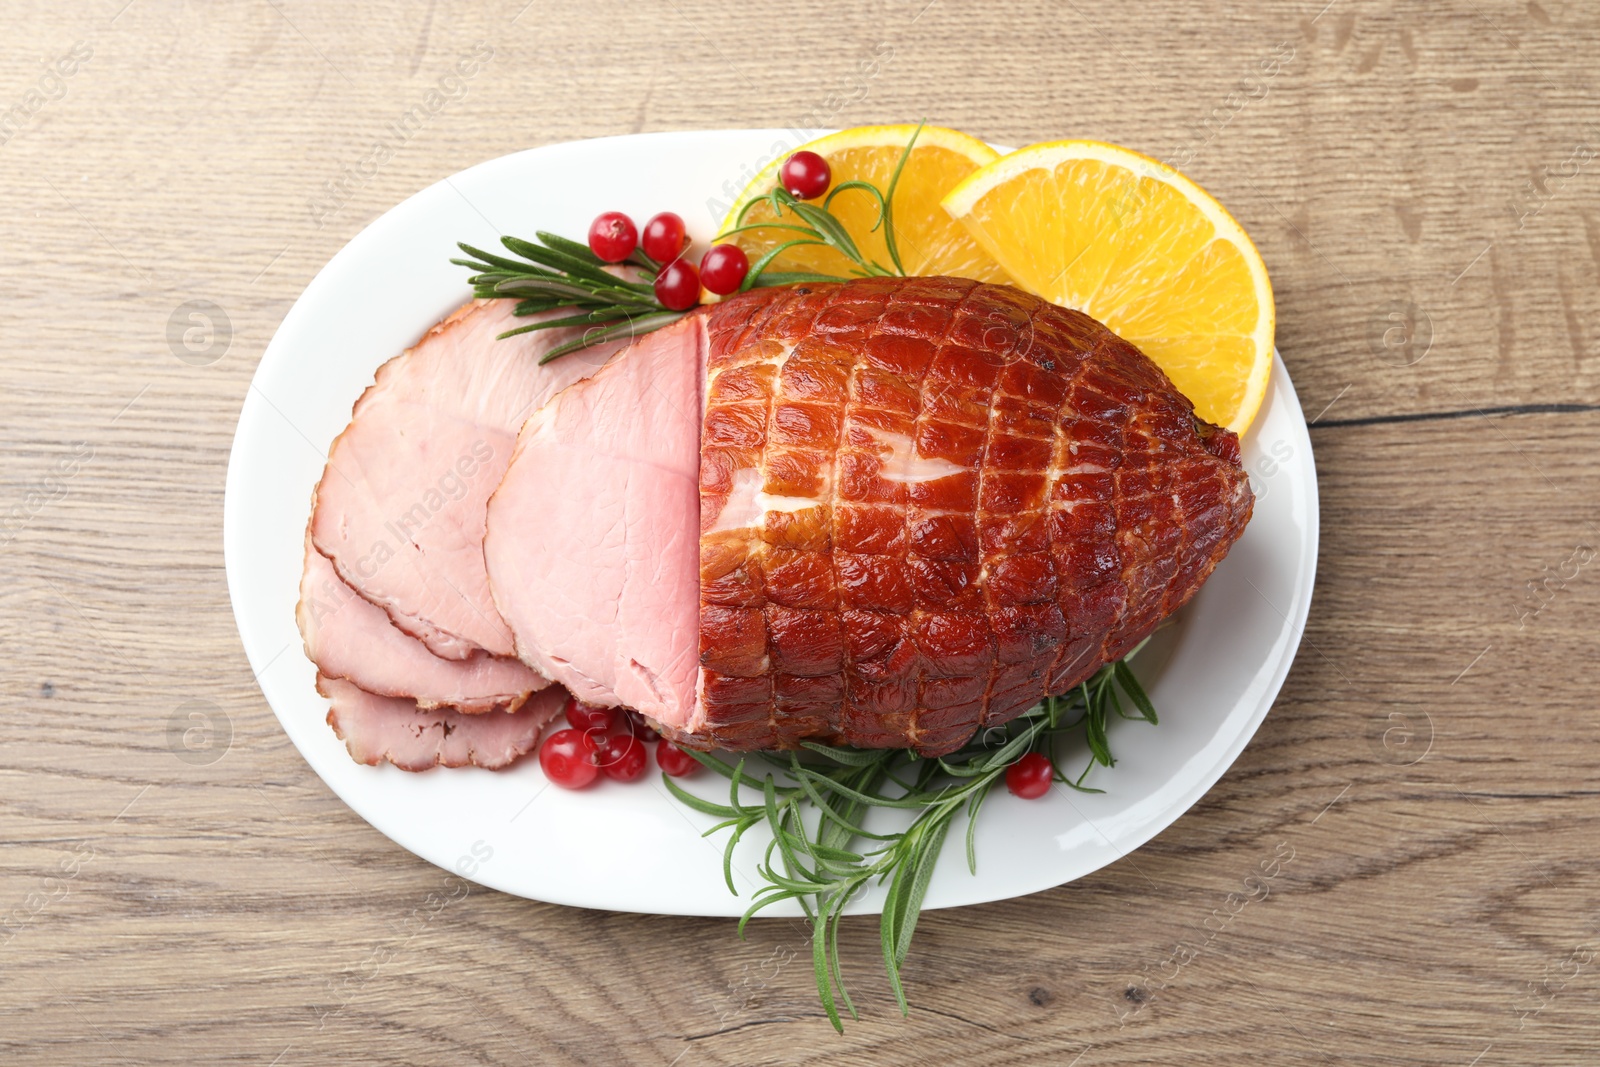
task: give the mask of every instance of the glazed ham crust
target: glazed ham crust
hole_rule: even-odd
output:
[[[928,756],[953,751],[981,727],[1006,722],[1048,695],[1063,693],[1133,647],[1193,595],[1246,527],[1253,501],[1234,434],[1204,422],[1152,361],[1093,319],[1008,288],[949,278],[892,278],[754,291],[719,304],[711,315],[701,462],[700,702],[680,741],[736,749],[788,748],[805,739],[867,747],[911,747]]]

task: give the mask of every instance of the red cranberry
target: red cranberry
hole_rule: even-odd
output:
[[[656,762],[664,773],[673,777],[687,776],[699,770],[701,766],[699,762],[671,742],[664,741],[656,748]]]
[[[700,265],[701,281],[705,288],[718,295],[727,295],[736,292],[748,274],[749,262],[746,253],[737,245],[723,244],[712,247],[702,259]]]
[[[603,213],[595,218],[589,230],[588,243],[591,250],[600,260],[611,263],[624,261],[634,250],[638,243],[638,232],[632,220],[624,213],[612,211]]]
[[[645,225],[641,242],[645,254],[660,263],[668,263],[680,257],[686,242],[686,231],[683,219],[674,212],[662,212],[652,217]]]
[[[630,734],[619,734],[608,739],[598,753],[598,761],[601,771],[609,778],[620,781],[632,781],[640,777],[646,766],[648,755],[646,748],[640,740]]]
[[[657,299],[665,308],[675,311],[686,310],[698,304],[700,293],[700,281],[695,267],[679,258],[666,265],[656,279],[653,287]]]
[[[576,729],[563,729],[552,733],[539,750],[539,762],[546,776],[556,785],[570,789],[580,789],[592,783],[600,772],[596,760],[596,743],[591,735]]]
[[[1050,791],[1054,770],[1048,758],[1038,752],[1030,752],[1006,769],[1005,778],[1008,790],[1015,795],[1024,799],[1038,799]]]
[[[632,735],[645,742],[654,742],[660,738],[660,734],[653,728],[649,724],[643,715],[631,709],[626,709],[626,719],[629,730]]]
[[[815,152],[799,151],[790,156],[781,169],[780,175],[781,185],[798,200],[809,200],[821,196],[828,188],[831,182],[831,169],[826,160]]]
[[[567,720],[572,727],[585,732],[597,732],[604,735],[615,727],[618,716],[618,709],[585,703],[571,697],[567,703],[565,710]]]

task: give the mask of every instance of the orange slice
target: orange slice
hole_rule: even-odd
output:
[[[1243,434],[1263,401],[1272,363],[1275,316],[1273,293],[1263,260],[1243,229],[1214,198],[1174,169],[1128,149],[1093,141],[1061,141],[1030,146],[1001,158],[966,177],[941,203],[1019,286],[1047,300],[1086,312],[1153,358],[1207,420]]]

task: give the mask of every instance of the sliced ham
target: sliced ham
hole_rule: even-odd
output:
[[[549,686],[550,682],[515,659],[478,652],[463,660],[447,660],[434,655],[419,641],[396,628],[384,611],[362,598],[340,578],[332,562],[316,550],[308,535],[297,617],[307,654],[324,676],[347,681],[374,695],[409,699],[413,708],[447,707],[466,714],[514,711],[534,692]]]
[[[562,683],[584,702],[631,707],[658,721],[676,725],[686,722],[694,709],[698,648],[699,433],[705,352],[704,316],[695,315],[642,338],[591,378],[571,386],[527,419],[504,478],[489,502],[484,557],[496,605],[514,634],[517,654],[539,672]]]
[[[332,702],[326,719],[356,762],[373,766],[385,761],[407,771],[424,771],[436,766],[502,769],[534,750],[545,727],[562,710],[568,695],[555,685],[535,693],[515,712],[467,715],[443,709],[420,709],[414,701],[372,694],[347,681],[318,674],[317,690]]]
[[[534,320],[514,317],[511,299],[469,303],[430,330],[417,345],[383,365],[354,408],[351,425],[336,439],[314,498],[311,531],[316,548],[332,561],[340,577],[437,656],[464,661],[480,650],[505,657],[513,654],[513,640],[490,595],[482,557],[485,503],[507,468],[520,424],[555,393],[598,369],[623,343],[618,341],[582,350],[540,367],[540,355],[577,335],[573,328],[539,331],[500,341],[497,334]]]
[[[331,456],[311,526],[316,547],[357,590],[436,654],[458,661],[512,653],[556,685],[532,694],[516,713],[469,716],[421,708],[408,688],[383,697],[325,673],[318,685],[334,704],[328,719],[361,763],[503,766],[530,750],[566,698],[637,709],[682,745],[740,750],[792,748],[808,740],[942,755],[1119,658],[1192,597],[1246,527],[1253,502],[1234,434],[1204,422],[1154,363],[1098,322],[1010,288],[950,278],[886,278],[746,292],[643,338],[601,367],[609,351],[581,353],[557,373],[534,369],[537,348],[556,337],[498,343],[511,303],[464,308],[379,374]],[[357,674],[353,643],[340,669]]]

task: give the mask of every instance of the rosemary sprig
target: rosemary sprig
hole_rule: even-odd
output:
[[[474,271],[469,280],[478,299],[516,299],[515,316],[532,316],[565,309],[570,315],[548,317],[501,333],[499,339],[543,329],[585,327],[579,337],[556,346],[542,356],[540,363],[622,336],[634,337],[677,321],[688,312],[669,310],[657,299],[651,284],[663,266],[637,248],[622,265],[607,264],[582,243],[539,230],[534,241],[502,235],[501,242],[510,256],[488,252],[462,242],[457,245],[469,258],[453,258],[451,262]],[[906,275],[893,231],[893,199],[903,168],[921,131],[920,123],[903,149],[886,191],[862,180],[845,181],[832,188],[821,204],[799,201],[780,186],[743,206],[734,226],[716,239],[754,230],[782,230],[786,237],[751,265],[740,289],[817,282],[845,281],[849,278],[821,273],[768,269],[786,250],[805,245],[833,247],[854,264],[849,277]],[[870,233],[882,228],[891,267],[865,257],[845,225],[830,211],[836,197],[854,190],[875,199],[878,211]],[[756,204],[770,205],[772,221],[744,222]]]
[[[578,338],[554,347],[541,358],[541,365],[566,354],[620,336],[636,336],[672,323],[686,314],[663,307],[650,285],[661,266],[638,249],[621,265],[606,264],[585,245],[541,230],[533,242],[505,235],[500,241],[515,258],[490,253],[463,242],[458,246],[470,259],[453,258],[451,262],[475,271],[469,281],[479,299],[516,299],[515,315],[524,316],[570,309],[574,314],[548,318],[500,333],[499,339],[538,330],[568,327],[588,327]]]
[[[936,861],[957,815],[968,815],[965,849],[969,871],[976,872],[976,824],[981,804],[1011,765],[1030,752],[1041,752],[1050,760],[1056,781],[1082,792],[1101,792],[1083,784],[1094,765],[1114,766],[1105,735],[1110,714],[1156,723],[1156,711],[1124,660],[1107,666],[1070,693],[1048,699],[1005,726],[986,730],[953,755],[927,760],[905,750],[864,750],[805,743],[803,752],[769,753],[731,763],[717,755],[691,751],[695,759],[730,782],[726,805],[692,794],[663,774],[664,786],[687,807],[721,819],[705,836],[731,830],[724,848],[724,878],[733,893],[732,853],[747,832],[763,824],[772,836],[758,870],[764,882],[738,924],[741,937],[749,918],[779,901],[796,900],[813,924],[813,964],[820,1001],[834,1027],[842,1031],[840,1008],[859,1019],[843,981],[837,951],[838,929],[845,905],[872,882],[888,885],[880,922],[881,951],[888,982],[903,1015],[910,1011],[900,976]],[[1056,756],[1057,741],[1081,729],[1087,739],[1091,760],[1076,778],[1063,772]],[[866,829],[863,820],[872,807],[912,812],[911,822],[904,830],[885,834]],[[757,778],[751,762],[758,759],[770,769]],[[1135,712],[1125,712],[1119,693],[1129,700]]]

